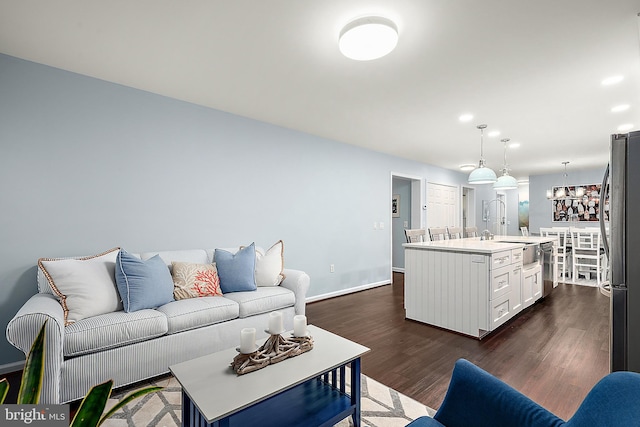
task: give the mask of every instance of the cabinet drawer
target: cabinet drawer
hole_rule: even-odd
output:
[[[511,293],[508,293],[491,302],[491,308],[490,312],[491,316],[490,321],[490,330],[492,331],[504,323],[508,320],[513,316],[513,309],[511,297]]]
[[[517,263],[522,261],[523,259],[523,249],[521,248],[517,248],[519,249],[513,249],[511,252],[511,262],[513,263]]]
[[[491,276],[491,287],[490,300],[493,300],[501,296],[510,291],[513,285],[511,272],[512,266],[508,265],[493,270]]]
[[[492,269],[498,268],[504,266],[511,264],[511,250],[507,250],[509,251],[498,252],[493,254],[491,258],[492,265]]]

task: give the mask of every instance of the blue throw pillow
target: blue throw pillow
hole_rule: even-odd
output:
[[[220,284],[223,294],[234,292],[247,291],[254,291],[257,289],[255,279],[255,243],[240,249],[237,253],[233,254],[230,252],[220,249],[215,250],[214,260],[217,268]]]
[[[168,267],[158,255],[144,261],[122,250],[117,254],[115,274],[116,283],[126,313],[148,308],[155,308],[174,300],[173,293],[174,284]]]

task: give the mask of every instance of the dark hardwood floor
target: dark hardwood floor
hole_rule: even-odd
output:
[[[574,285],[559,285],[552,293],[482,340],[478,340],[405,319],[403,306],[404,274],[394,273],[393,284],[313,303],[307,305],[307,316],[310,323],[372,348],[371,352],[364,356],[362,364],[363,373],[432,408],[438,408],[445,394],[455,360],[465,358],[496,376],[564,419],[570,418],[593,385],[609,372],[609,299],[596,288]]]

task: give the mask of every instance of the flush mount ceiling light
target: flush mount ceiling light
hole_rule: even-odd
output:
[[[510,140],[509,138],[505,138],[500,141],[504,143],[504,153],[503,174],[497,180],[493,185],[493,189],[498,190],[509,190],[518,188],[518,184],[516,179],[508,174],[507,155],[507,144]]]
[[[463,171],[470,171],[476,168],[475,164],[463,164],[459,166],[459,169]]]
[[[621,75],[616,75],[605,78],[601,82],[601,84],[605,86],[616,84],[622,81],[625,78]]]
[[[481,156],[479,162],[479,166],[471,172],[468,178],[468,183],[473,184],[487,184],[496,182],[497,178],[495,172],[491,169],[486,167],[485,162],[483,155],[483,140],[484,130],[488,126],[485,124],[481,124],[476,127],[481,131]]]
[[[463,113],[460,117],[459,115],[459,121],[463,122],[467,122],[473,119],[473,115],[468,113],[464,114]]]
[[[339,48],[343,55],[352,59],[362,61],[377,59],[388,54],[396,47],[398,39],[398,33],[396,25],[390,20],[386,18],[373,16],[356,19],[345,26],[342,30],[339,37]]]
[[[627,104],[620,104],[622,105],[618,105],[611,108],[611,112],[615,112],[614,113],[618,112],[622,112],[627,110],[631,107]]]

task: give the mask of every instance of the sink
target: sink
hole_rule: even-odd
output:
[[[526,265],[533,263],[538,262],[540,255],[539,247],[540,247],[539,243],[527,242],[511,240],[498,240],[497,242],[507,243],[520,244],[524,245],[523,252],[523,264]]]

